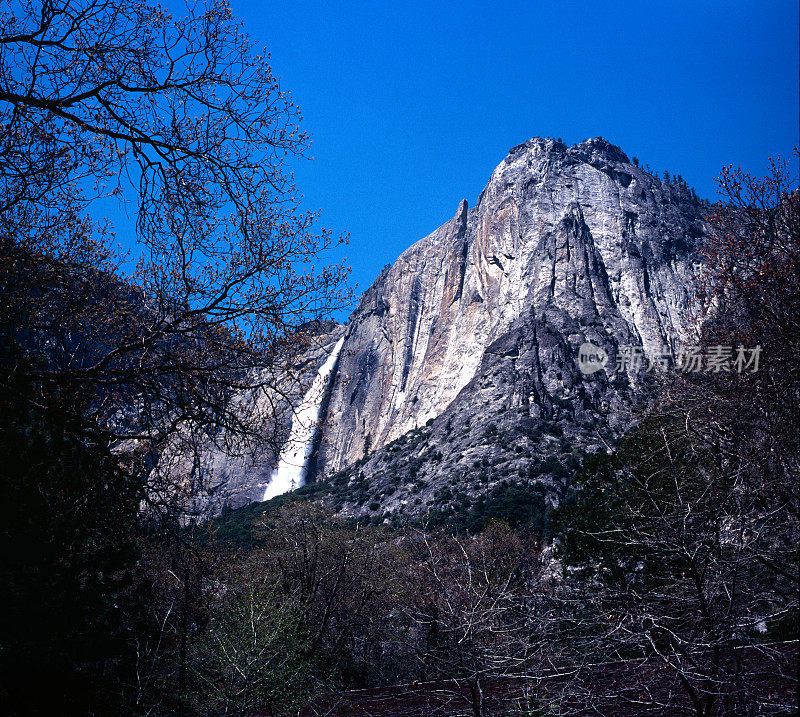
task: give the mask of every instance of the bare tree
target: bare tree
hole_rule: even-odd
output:
[[[490,714],[490,686],[496,690],[498,679],[514,677],[527,677],[530,673],[537,646],[531,627],[529,580],[533,568],[538,565],[538,546],[500,524],[494,524],[478,537],[454,536],[443,533],[431,535],[422,533],[417,540],[415,601],[407,608],[420,633],[418,647],[423,679],[455,680],[458,686],[465,685],[469,692],[472,711],[478,717]]]
[[[219,574],[211,590],[217,593],[209,599],[209,620],[199,639],[198,658],[193,663],[199,691],[207,714],[248,715],[256,709],[278,711],[297,704],[304,694],[304,685],[308,682],[297,623],[297,608],[279,592],[271,574],[262,571],[258,561],[244,561]]]
[[[273,73],[266,55],[256,53],[224,1],[183,5],[174,16],[166,8],[119,0],[17,0],[0,11],[0,280],[4,344],[14,347],[0,375],[3,387],[38,410],[60,410],[80,433],[103,445],[132,438],[144,453],[171,440],[191,446],[200,439],[248,454],[273,436],[271,418],[283,397],[280,381],[302,336],[297,327],[346,303],[344,265],[319,268],[316,262],[337,242],[326,232],[312,230],[315,215],[301,212],[286,158],[304,154],[309,138],[298,129],[299,113]],[[116,200],[135,211],[138,264],[125,273],[125,256],[115,249],[110,225],[92,218]]]
[[[343,520],[317,505],[300,503],[266,515],[257,529],[262,541],[261,556],[263,570],[273,576],[281,591],[298,609],[298,629],[304,637],[304,655],[314,660],[343,684],[362,686],[375,682],[385,682],[398,672],[397,655],[405,652],[408,625],[401,610],[411,589],[407,571],[407,556],[395,542],[372,526],[359,525],[347,526]]]
[[[797,178],[790,176],[784,163],[774,162],[769,176],[760,179],[728,168],[720,177],[721,201],[711,209],[709,237],[703,249],[709,318],[700,330],[703,351],[723,357],[715,369],[663,378],[659,404],[613,455],[593,458],[585,467],[576,505],[562,509],[575,522],[564,538],[562,550],[580,555],[578,562],[594,577],[586,583],[595,625],[575,622],[575,633],[582,633],[585,649],[597,662],[612,659],[641,660],[641,670],[615,695],[642,709],[671,709],[697,715],[782,713],[796,707],[797,661],[798,568],[800,457],[800,378],[796,359],[799,348],[796,317],[800,309],[800,229]],[[741,360],[754,354],[760,363]]]

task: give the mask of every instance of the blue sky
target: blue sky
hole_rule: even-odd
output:
[[[358,297],[403,250],[453,216],[462,197],[472,205],[494,169],[510,148],[533,136],[559,137],[570,144],[601,135],[657,170],[681,174],[703,197],[715,198],[715,179],[724,165],[735,164],[757,174],[765,172],[768,156],[789,156],[798,142],[798,0],[660,2],[616,0],[609,2],[409,2],[405,3],[229,0],[255,45],[269,49],[273,70],[303,111],[303,129],[312,135],[311,160],[298,160],[294,169],[305,209],[321,210],[320,225],[338,234],[349,232],[350,244],[330,259],[348,259]],[[115,206],[100,205],[114,221],[122,244],[131,246],[132,218]]]
[[[360,292],[371,284],[383,264],[393,262],[401,251],[451,217],[462,197],[471,205],[509,148],[533,136],[562,137],[569,145],[600,134],[656,169],[679,173],[703,195],[714,198],[714,178],[728,162],[761,173],[769,155],[788,155],[798,142],[798,9],[796,0],[696,2],[464,2],[267,2],[231,0],[251,37],[271,52],[273,70],[292,93],[304,114],[304,128],[313,136],[312,161],[300,163],[295,172],[307,208],[322,209],[321,226],[351,235],[347,256]]]

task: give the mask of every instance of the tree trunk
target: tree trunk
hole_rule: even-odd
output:
[[[485,698],[481,678],[477,677],[473,679],[468,680],[468,684],[472,698],[472,705],[474,717],[488,717],[488,712],[486,711]]]

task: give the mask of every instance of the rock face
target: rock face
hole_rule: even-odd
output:
[[[636,346],[649,360],[685,340],[693,309],[692,292],[697,264],[693,246],[704,232],[700,204],[687,188],[663,183],[633,164],[620,149],[599,137],[571,147],[551,139],[534,138],[512,149],[495,171],[472,209],[463,200],[451,220],[407,250],[376,279],[349,320],[320,454],[320,474],[329,476],[371,456],[360,472],[379,484],[381,449],[410,431],[416,447],[406,458],[443,453],[433,473],[454,475],[488,459],[484,434],[529,436],[551,427],[574,446],[598,448],[627,426],[626,412],[642,384],[643,376],[631,367],[615,371],[620,346]],[[587,376],[577,369],[578,347],[589,340],[611,357],[603,369]],[[553,447],[538,438],[515,444],[519,461],[511,461],[509,470],[522,471],[532,458],[555,453]]]
[[[473,209],[463,200],[451,220],[404,252],[367,290],[346,325],[315,325],[313,346],[287,375],[302,377],[293,393],[298,400],[333,350],[344,340],[324,407],[324,426],[307,465],[310,479],[327,482],[335,507],[346,514],[462,512],[512,481],[541,490],[541,499],[553,503],[585,453],[607,449],[631,424],[630,409],[646,394],[647,366],[685,342],[695,320],[693,290],[699,265],[694,246],[705,230],[700,202],[685,186],[663,183],[631,162],[620,149],[598,137],[570,147],[551,139],[534,138],[514,148],[495,170]],[[268,491],[275,461],[264,460],[257,466],[210,449],[196,464],[225,484],[226,499],[234,506],[258,499]],[[287,405],[277,418],[276,434],[288,435],[292,415]],[[621,361],[627,353],[640,352],[640,359]],[[580,364],[581,356],[595,363]]]

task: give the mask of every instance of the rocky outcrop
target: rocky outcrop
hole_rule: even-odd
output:
[[[535,138],[514,148],[495,170],[473,209],[463,200],[451,220],[404,252],[369,288],[349,320],[320,454],[320,475],[331,475],[364,459],[404,435],[413,430],[418,451],[438,454],[445,442],[424,448],[419,435],[459,435],[446,441],[448,457],[437,469],[442,475],[488,459],[476,427],[491,422],[499,433],[497,415],[514,416],[507,429],[520,436],[519,465],[547,452],[547,441],[522,439],[550,426],[576,446],[601,445],[627,426],[626,413],[644,378],[630,366],[618,373],[615,360],[620,346],[637,346],[650,360],[685,339],[693,310],[692,291],[697,265],[693,247],[704,230],[699,203],[686,188],[664,183],[631,163],[621,150],[599,137],[571,147],[551,139]],[[577,368],[578,347],[589,340],[611,357],[603,369],[587,376]]]

